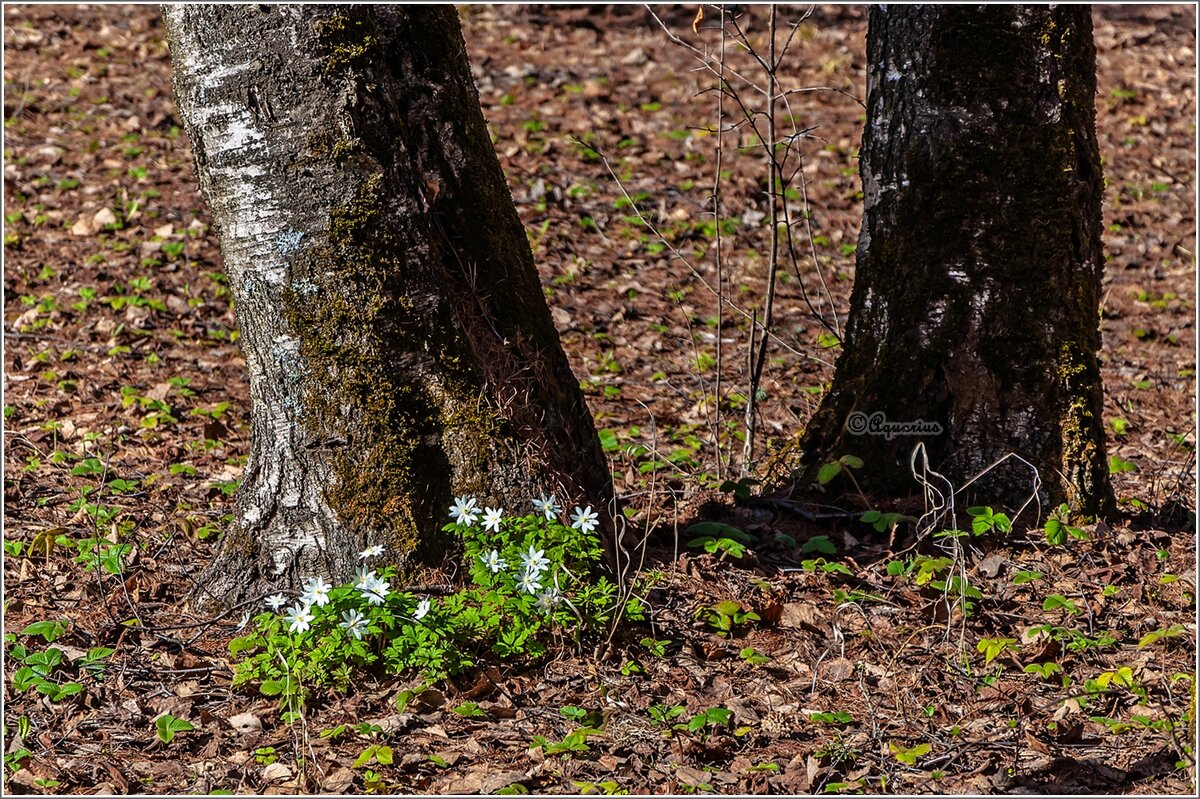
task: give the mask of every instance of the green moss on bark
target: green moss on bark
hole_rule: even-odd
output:
[[[437,548],[439,521],[450,496],[451,468],[441,442],[450,430],[459,442],[476,440],[482,466],[491,436],[502,434],[502,424],[488,408],[477,403],[470,373],[461,368],[462,358],[437,356],[459,349],[449,325],[430,325],[435,309],[417,309],[408,279],[416,269],[404,259],[409,247],[390,218],[381,174],[366,177],[353,201],[332,212],[326,241],[309,249],[296,267],[317,290],[285,293],[285,316],[298,341],[308,373],[304,421],[315,441],[337,440],[328,459],[336,481],[325,489],[326,500],[342,525],[364,540],[370,530],[387,541],[394,552],[427,555]]]
[[[376,62],[382,54],[380,37],[372,24],[370,15],[347,13],[341,10],[333,10],[330,14],[316,22],[315,31],[330,50],[323,67],[326,74],[342,74],[361,70]]]

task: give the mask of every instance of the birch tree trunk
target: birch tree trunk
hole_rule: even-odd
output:
[[[381,543],[402,566],[435,561],[445,547],[440,531],[453,495],[466,493],[522,513],[540,492],[601,507],[611,499],[611,481],[592,421],[553,326],[527,241],[486,129],[454,6],[195,5],[164,6],[179,109],[195,152],[197,174],[217,226],[248,366],[253,419],[252,446],[232,525],[201,584],[209,597],[226,602],[315,573],[344,579],[363,546]]]
[[[1040,471],[1042,504],[1065,502],[1086,513],[1109,512],[1114,505],[1107,469],[1098,360],[1101,275],[1101,164],[1095,134],[1095,59],[1090,6],[890,6],[871,6],[868,33],[868,117],[859,162],[866,199],[849,320],[835,379],[803,439],[806,484],[822,464],[849,453],[866,462],[855,475],[869,492],[902,497],[918,489],[908,468],[916,442],[924,441],[933,467],[958,485],[1011,451],[1026,459]],[[976,499],[1017,507],[1033,486],[1030,469],[1011,460],[979,484]],[[879,421],[936,423],[941,433],[884,436]]]

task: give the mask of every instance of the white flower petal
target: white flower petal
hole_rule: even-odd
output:
[[[493,508],[489,507],[485,509],[483,521],[484,530],[488,530],[499,533],[502,520],[503,508]]]

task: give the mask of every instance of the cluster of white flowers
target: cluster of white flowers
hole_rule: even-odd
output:
[[[522,565],[517,577],[516,585],[519,591],[538,596],[537,607],[547,614],[560,604],[561,598],[556,586],[543,590],[543,580],[545,572],[550,571],[551,564],[544,551],[531,545],[528,551],[521,554]],[[460,495],[449,510],[454,523],[469,527],[478,521],[481,513],[476,498]],[[576,506],[571,517],[571,527],[587,534],[593,533],[598,524],[598,514],[589,506],[583,508]],[[554,520],[563,510],[553,494],[533,500],[534,510],[544,516],[546,520]],[[496,548],[480,556],[481,563],[494,575],[508,568],[508,563]],[[504,509],[488,507],[482,511],[482,526],[484,530],[499,533]]]
[[[283,613],[290,633],[303,633],[309,630],[314,619],[313,606],[321,607],[329,603],[333,586],[320,577],[313,577],[306,581],[296,603]],[[391,585],[364,564],[357,568],[353,585],[359,591],[362,598],[371,605],[380,605],[387,599]],[[357,609],[343,611],[340,627],[356,639],[361,639],[367,627],[367,618]],[[384,550],[382,545],[372,545],[358,553],[357,560],[366,561],[382,556]],[[278,593],[266,597],[265,602],[272,611],[279,611],[287,602],[287,597]],[[418,621],[426,616],[431,608],[431,600],[425,599],[418,603],[413,615],[413,620]],[[463,508],[465,514],[475,513],[473,499],[470,508]]]
[[[388,582],[378,577],[373,570],[368,570],[364,564],[356,570],[354,586],[368,603],[374,605],[382,604],[386,598],[390,587]]]
[[[472,526],[479,520],[481,512],[474,497],[461,496],[456,498],[449,510],[451,517],[455,523],[468,527]],[[571,527],[589,535],[598,527],[598,515],[590,505],[585,508],[576,506],[571,517]],[[543,514],[547,520],[554,520],[563,508],[557,504],[555,496],[551,494],[532,501],[535,511]],[[482,511],[484,529],[499,533],[504,509],[488,507]]]

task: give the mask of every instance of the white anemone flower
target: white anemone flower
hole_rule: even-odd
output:
[[[367,619],[357,610],[352,609],[342,612],[343,621],[339,626],[345,630],[347,634],[352,636],[357,640],[361,640],[367,624]]]
[[[517,588],[529,594],[535,594],[542,589],[540,578],[540,572],[527,569],[521,573],[516,585]]]
[[[376,579],[376,573],[372,570],[368,570],[365,565],[361,565],[356,570],[355,575],[355,579],[353,584],[356,589],[361,589],[368,585]]]
[[[289,632],[296,633],[304,633],[309,629],[314,618],[309,604],[297,604],[288,609],[285,615],[285,619],[289,625]]]
[[[522,553],[521,557],[524,567],[524,571],[531,572],[536,575],[550,566],[550,561],[544,557],[544,550],[538,550],[532,544],[527,553]]]
[[[543,496],[539,499],[532,500],[535,511],[542,513],[547,520],[553,520],[562,509],[556,503],[555,497],[552,493],[549,497]]]
[[[372,579],[360,588],[363,597],[372,605],[378,605],[384,602],[389,590],[389,583],[377,577]]]
[[[300,600],[305,605],[310,605],[323,606],[330,601],[329,592],[332,588],[332,585],[327,583],[320,577],[313,577],[306,582]]]
[[[483,563],[493,574],[498,573],[506,568],[508,564],[500,555],[500,553],[494,548],[489,554],[480,556]]]
[[[536,605],[540,611],[548,614],[556,607],[560,604],[561,600],[557,590],[551,589],[538,595],[538,599]]]
[[[287,600],[283,594],[276,593],[265,598],[265,604],[272,610],[277,611],[286,604]]]
[[[476,501],[473,497],[468,497],[464,495],[456,498],[453,505],[450,509],[450,514],[455,522],[462,525],[469,526],[473,525],[478,518],[479,513]]]
[[[590,505],[585,509],[576,506],[574,514],[571,516],[573,528],[578,529],[585,534],[589,534],[595,530],[597,526],[598,514],[593,511]]]
[[[418,604],[413,614],[413,620],[418,621],[427,615],[431,608],[431,601],[428,599],[422,599]]]
[[[484,513],[483,526],[485,530],[490,530],[499,534],[502,517],[503,509],[487,507]]]
[[[383,545],[376,545],[370,546],[360,552],[357,556],[359,560],[366,560],[379,557],[383,554]]]

